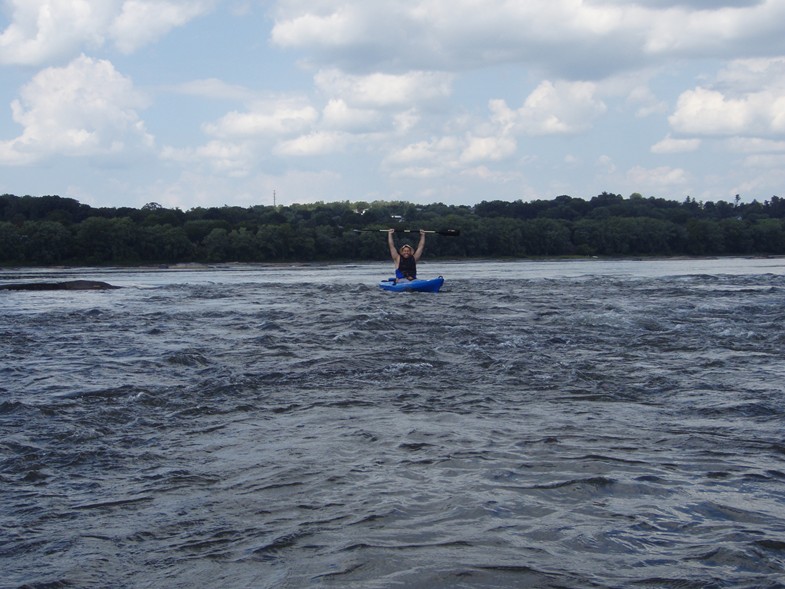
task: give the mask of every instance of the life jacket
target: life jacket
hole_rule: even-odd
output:
[[[402,278],[415,279],[417,274],[416,267],[416,261],[413,255],[406,257],[399,257],[398,269],[396,271],[396,278]]]

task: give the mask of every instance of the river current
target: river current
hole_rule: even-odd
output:
[[[420,274],[447,278],[441,294],[382,292],[375,283],[389,274],[388,264],[223,267],[218,268],[0,270],[0,283],[92,279],[123,287],[104,291],[0,292],[0,588],[518,588],[785,588],[785,259],[757,259],[447,263],[423,259]]]

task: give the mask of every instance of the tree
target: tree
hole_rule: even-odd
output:
[[[573,247],[570,237],[570,231],[566,222],[558,220],[546,219],[535,219],[531,221],[526,221],[524,225],[524,239],[525,251],[531,255],[550,256],[566,255],[573,252]]]
[[[751,230],[751,236],[753,240],[755,251],[773,254],[781,254],[785,253],[785,229],[783,226],[783,221],[778,219],[763,219],[752,225]]]
[[[23,224],[22,231],[24,238],[24,261],[35,264],[58,264],[72,256],[73,250],[73,238],[71,232],[59,223],[48,221],[31,221]]]
[[[220,228],[215,228],[206,236],[203,242],[207,261],[218,262],[227,260],[227,255],[230,249],[230,243],[227,230]]]
[[[723,232],[719,224],[715,221],[702,219],[693,219],[687,222],[687,252],[694,255],[715,255],[725,253],[724,238]]]
[[[91,217],[80,223],[76,231],[76,248],[81,258],[88,263],[126,263],[139,261],[139,255],[136,248],[139,243],[139,232],[137,227],[130,218],[115,218]]]
[[[5,263],[12,263],[21,261],[22,257],[22,251],[23,237],[20,230],[14,224],[6,222],[0,222],[0,262]]]

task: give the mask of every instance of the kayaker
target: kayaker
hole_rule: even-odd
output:
[[[388,229],[388,243],[391,256],[395,264],[396,270],[396,279],[410,281],[416,279],[417,274],[416,263],[420,258],[423,252],[425,244],[425,231],[420,229],[420,238],[416,252],[410,244],[405,244],[398,250],[396,249],[393,237],[396,229]]]

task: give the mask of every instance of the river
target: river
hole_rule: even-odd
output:
[[[163,269],[8,269],[0,271],[0,283],[81,279],[102,280],[123,288],[103,291],[0,292],[0,588],[302,588],[780,588],[785,586],[785,259],[628,260],[440,262],[425,258],[419,274],[447,278],[441,294],[382,292],[375,284],[389,272],[389,264],[189,267]]]

